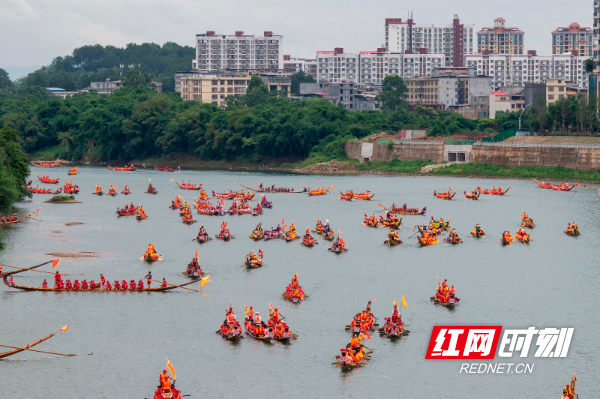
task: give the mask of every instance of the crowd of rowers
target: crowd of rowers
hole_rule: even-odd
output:
[[[232,236],[227,226],[227,221],[225,221],[221,223],[221,228],[220,232],[218,236],[220,238],[224,238],[228,239],[232,237]]]
[[[94,193],[100,195],[98,194],[102,194],[104,193],[102,189],[99,185],[95,185],[95,189]]]
[[[53,179],[46,175],[44,175],[40,177],[40,180],[45,183],[55,184],[59,182],[59,178]]]
[[[333,233],[330,226],[329,221],[330,220],[326,219],[326,223],[323,225],[321,221],[317,220],[315,231],[322,235],[324,238],[328,239],[332,239],[334,234]]]
[[[376,227],[379,225],[387,227],[394,227],[398,228],[400,224],[400,220],[397,216],[390,212],[386,212],[385,220],[381,214],[378,221],[377,217],[373,213],[370,218],[365,212],[364,215],[364,224],[371,227]]]
[[[566,229],[565,233],[569,235],[580,235],[580,232],[578,226],[575,222],[571,223],[568,223],[567,229]]]
[[[407,207],[406,203],[401,207],[396,207],[394,203],[393,203],[391,207],[392,212],[403,213],[410,214],[414,214],[425,213],[427,208],[425,206],[420,212],[418,208],[413,208]]]
[[[1,221],[2,223],[11,222],[18,220],[18,216],[16,212],[14,215],[10,216],[6,216],[1,218]]]
[[[394,214],[390,212],[386,212],[385,217],[384,219],[383,215],[380,215],[379,223],[384,226],[389,227],[394,227],[398,228],[400,225],[400,219]]]
[[[195,277],[199,277],[203,275],[203,271],[198,262],[198,258],[194,257],[190,263],[188,265],[186,271],[188,275],[188,276]]]
[[[394,300],[394,307],[393,312],[391,317],[385,317],[384,332],[387,334],[393,333],[398,336],[404,329],[404,324],[401,318],[401,313],[399,312],[397,303]]]
[[[291,189],[289,188],[275,187],[275,185],[270,186],[272,187],[265,186],[264,187],[262,182],[259,186],[260,190],[270,192],[291,192],[295,191],[293,187]],[[302,192],[306,192],[309,190],[305,187]]]
[[[441,286],[438,280],[438,285],[436,293],[436,299],[441,303],[448,303],[451,299],[454,300],[455,296],[455,288],[453,284],[449,289],[446,278],[442,283]]]
[[[247,263],[252,264],[254,264],[261,263],[264,256],[264,252],[259,247],[258,254],[259,255],[254,254],[252,250],[247,256],[246,254],[246,259]]]
[[[193,185],[190,180],[188,181],[187,185],[183,179],[179,187],[186,189],[194,189],[192,190],[200,189],[202,188],[202,184],[197,185]]]
[[[298,283],[298,274],[296,273],[291,282],[286,288],[285,292],[284,297],[286,297],[294,302],[303,300],[305,294],[302,288]]]
[[[306,229],[306,233],[303,237],[303,244],[308,245],[313,245],[317,243],[316,239],[310,234],[310,229],[308,226]]]
[[[332,244],[331,250],[334,252],[339,252],[348,250],[345,241],[338,235],[337,235],[334,240]]]
[[[70,182],[66,182],[64,187],[63,189],[64,193],[70,194],[74,194],[79,193],[79,189],[78,185],[74,185]]]
[[[108,195],[115,196],[113,195],[117,195],[117,191],[115,191],[119,188],[115,185],[111,184],[109,186],[109,190]]]
[[[27,188],[29,192],[37,194],[60,194],[62,190],[61,190],[60,186],[54,193],[51,189],[44,189],[39,187],[39,185],[38,184],[35,188],[31,187],[29,187]]]
[[[81,282],[76,278],[72,283],[70,279],[62,280],[62,277],[58,271],[54,274],[54,289],[79,290],[93,290],[97,289],[108,290],[140,290],[144,289],[143,279],[140,279],[137,283],[133,279],[128,282],[125,279],[120,282],[118,280],[114,280],[114,285],[101,274],[99,283],[93,280],[88,281],[85,279]],[[151,288],[152,276],[150,271],[145,277],[147,280],[147,288]],[[48,283],[45,278],[41,286],[44,288],[48,288]],[[165,278],[163,278],[161,287],[167,287],[168,285]],[[10,285],[15,285],[11,276]]]
[[[252,306],[247,309],[246,316],[244,323],[245,329],[252,335],[259,338],[265,338],[286,339],[292,337],[292,333],[289,327],[280,317],[278,308],[269,307],[269,320],[265,323],[258,312],[255,313]]]

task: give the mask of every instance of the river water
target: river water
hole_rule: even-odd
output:
[[[445,398],[558,397],[574,371],[578,371],[578,392],[583,397],[600,397],[598,314],[595,298],[598,285],[599,198],[596,189],[581,187],[569,193],[538,189],[532,181],[426,177],[352,176],[314,176],[218,171],[185,171],[166,174],[149,170],[118,172],[93,167],[82,167],[73,181],[80,186],[79,204],[45,204],[49,196],[41,195],[17,205],[23,213],[42,207],[38,217],[2,231],[6,249],[0,253],[1,263],[27,267],[52,259],[48,252],[96,251],[98,258],[63,258],[56,270],[73,278],[98,280],[101,272],[110,280],[140,280],[150,269],[154,277],[176,284],[188,281],[181,274],[197,248],[201,265],[212,281],[199,293],[182,290],[158,293],[23,292],[1,287],[0,345],[24,346],[69,324],[70,328],[35,349],[83,355],[75,358],[27,352],[0,361],[1,397],[59,397],[63,398],[152,397],[167,356],[177,370],[177,388],[194,397],[284,397],[440,397]],[[532,374],[459,374],[461,360],[424,360],[430,336],[434,325],[498,325],[507,328],[575,327],[575,331],[567,358],[534,358],[532,349],[528,358],[496,359],[490,362],[534,363]],[[262,183],[296,188],[334,186],[334,192],[367,189],[375,193],[375,201],[339,202],[337,194],[310,198],[303,194],[266,194],[274,206],[262,216],[193,217],[204,223],[210,235],[216,234],[225,219],[236,238],[228,243],[217,240],[201,245],[193,241],[200,224],[182,225],[177,211],[167,208],[178,194],[190,202],[197,192],[178,190],[171,178],[203,184],[208,194]],[[343,327],[375,296],[372,311],[380,320],[391,315],[393,299],[399,301],[404,293],[410,309],[400,308],[411,335],[396,342],[374,335],[366,345],[375,349],[369,364],[346,373],[330,364],[351,336]],[[231,299],[239,320],[246,304],[267,316],[269,303],[277,306],[298,339],[288,344],[259,342],[247,337],[237,344],[226,341],[216,334]],[[280,240],[256,243],[247,237],[260,219],[267,229],[283,220],[296,222],[299,233],[328,217],[334,230],[341,230],[350,250],[339,257],[327,251],[327,241],[310,249]],[[406,243],[392,248],[383,245],[387,230],[362,227],[363,214],[378,211],[377,201],[389,207],[393,202],[414,207],[428,206],[427,216],[406,216],[400,236]],[[465,242],[454,247],[444,243],[424,248],[414,246],[413,225],[431,217],[449,219]],[[432,190],[490,188],[495,185],[512,186],[508,196],[482,196],[481,201],[432,199]],[[499,237],[504,230],[517,231],[522,209],[537,223],[531,245],[500,246]],[[428,298],[435,294],[437,276],[456,286],[461,303],[452,310],[432,304]],[[309,299],[297,306],[283,300],[281,296],[296,271]],[[140,222],[131,217],[116,218],[115,209],[131,202],[142,204],[150,217]],[[240,266],[246,254],[261,247],[265,251],[264,267],[250,271]],[[128,183],[133,195],[112,197],[91,195],[97,183],[107,192],[110,182],[121,188]],[[29,272],[15,275],[16,284],[41,286],[45,274]],[[151,266],[139,261],[150,242],[165,259]],[[566,223],[576,220],[583,234],[577,239],[564,235]],[[478,222],[490,236],[479,240],[468,237],[469,231]],[[66,177],[66,168],[48,171],[33,167],[32,172],[47,173],[52,177]],[[143,194],[150,178],[160,194]],[[83,225],[66,226],[69,221]]]

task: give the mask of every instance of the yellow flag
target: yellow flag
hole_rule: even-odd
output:
[[[173,377],[174,381],[176,379],[176,375],[175,370],[173,366],[169,360],[167,358],[166,360],[166,364],[167,368],[171,373]]]
[[[60,329],[59,331],[67,331],[69,327],[69,325],[66,325],[66,326]]]
[[[206,276],[201,279],[200,285],[200,289],[201,288],[209,282],[212,280],[209,280],[210,276],[210,275]]]
[[[409,308],[406,302],[404,295],[402,295],[401,303],[404,307]]]

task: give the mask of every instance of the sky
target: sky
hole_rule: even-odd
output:
[[[122,47],[129,43],[153,42],[160,44],[170,41],[183,45],[194,45],[195,34],[213,30],[220,34],[232,34],[239,29],[248,34],[262,35],[265,30],[284,35],[284,53],[298,58],[314,58],[316,50],[331,50],[335,47],[342,47],[348,52],[374,50],[384,44],[384,18],[406,18],[410,8],[416,23],[451,24],[454,14],[458,14],[462,23],[475,25],[476,31],[483,26],[493,26],[493,20],[498,17],[505,17],[507,26],[517,26],[525,32],[525,50],[537,50],[539,55],[551,55],[551,31],[574,22],[591,27],[593,22],[593,0],[572,0],[568,2],[532,0],[479,1],[461,0],[435,0],[405,3],[394,0],[311,0],[295,1],[233,0],[221,1],[175,0],[0,0],[0,67],[30,67],[36,65],[47,65],[54,57],[70,54],[74,48],[90,44],[112,45]]]

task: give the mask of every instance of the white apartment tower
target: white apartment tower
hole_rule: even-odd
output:
[[[588,88],[588,80],[584,63],[587,56],[576,56],[570,53],[548,56],[537,56],[534,51],[530,51],[527,55],[496,54],[475,54],[466,56],[467,67],[474,69],[475,75],[483,75],[493,77],[493,88],[516,85],[521,87],[526,83],[543,83],[550,79],[562,79],[583,89]]]
[[[196,34],[196,60],[192,61],[193,70],[207,71],[244,69],[267,70],[283,69],[283,36],[274,34],[269,31],[265,31],[263,36],[246,35],[241,31],[236,31],[234,35],[218,35],[213,31],[209,31],[204,34]]]
[[[474,53],[474,25],[461,25],[458,16],[454,15],[453,23],[449,24],[415,24],[412,17],[404,21],[400,18],[385,18],[385,45],[387,50],[391,52],[412,53],[419,53],[425,49],[430,54],[444,54],[445,66],[464,67],[464,55]]]

